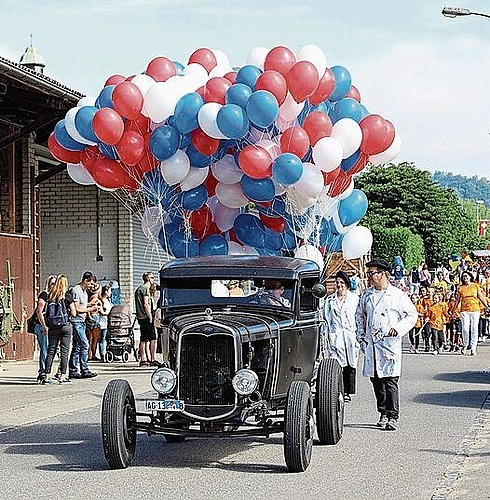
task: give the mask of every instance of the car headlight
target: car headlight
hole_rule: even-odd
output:
[[[240,395],[248,395],[254,392],[258,385],[259,380],[258,376],[254,371],[247,369],[240,369],[235,375],[232,380],[232,384],[235,391]]]
[[[151,379],[151,383],[153,387],[158,393],[163,394],[168,394],[173,391],[176,385],[176,381],[177,377],[174,371],[166,367],[162,367],[157,369],[152,375]]]

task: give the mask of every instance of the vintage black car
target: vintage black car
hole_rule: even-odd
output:
[[[151,382],[156,392],[153,398],[138,402],[146,411],[138,411],[130,384],[124,380],[111,380],[107,387],[102,401],[102,435],[104,452],[110,468],[124,468],[130,465],[134,457],[137,431],[153,434],[163,434],[168,442],[180,442],[189,437],[269,436],[274,433],[284,433],[284,455],[288,470],[292,472],[305,471],[310,462],[315,429],[321,444],[336,444],[342,436],[344,408],[341,368],[337,361],[320,356],[321,314],[318,301],[327,292],[320,282],[320,270],[315,262],[293,258],[253,256],[215,256],[173,260],[163,267],[160,273],[162,301],[164,366],[153,371]]]

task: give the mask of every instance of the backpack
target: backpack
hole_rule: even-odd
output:
[[[45,321],[48,328],[59,328],[66,325],[68,322],[68,314],[65,302],[63,299],[59,301],[50,301],[47,305],[45,316]]]

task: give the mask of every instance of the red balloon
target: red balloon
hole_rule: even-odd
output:
[[[326,113],[319,111],[315,111],[308,115],[303,123],[303,128],[307,133],[309,137],[311,145],[314,146],[318,140],[324,137],[330,137],[332,130],[332,123],[330,117]]]
[[[165,57],[161,56],[153,59],[148,65],[146,70],[146,74],[152,77],[155,81],[159,82],[163,82],[171,77],[176,75],[177,73],[175,66],[171,60]]]
[[[145,147],[145,142],[143,137],[140,133],[133,131],[125,131],[115,147],[121,161],[127,165],[136,165],[141,159],[143,155]]]
[[[199,87],[195,92],[199,94],[203,99],[204,101],[205,97],[205,87],[203,86]]]
[[[88,170],[97,184],[103,188],[111,189],[120,188],[131,182],[127,173],[117,161],[104,157],[100,157],[94,161]]]
[[[205,84],[204,93],[204,98],[205,102],[214,102],[219,103],[225,105],[225,97],[227,90],[231,87],[232,83],[227,79],[223,77],[213,77]]]
[[[68,163],[76,164],[80,163],[81,155],[82,151],[70,151],[61,146],[57,141],[53,131],[50,135],[48,139],[48,147],[50,151],[55,158],[61,162]]]
[[[284,77],[296,62],[296,58],[292,51],[288,48],[283,46],[277,46],[270,50],[265,59],[264,64],[264,70],[274,70],[280,72]]]
[[[359,91],[355,86],[351,85],[351,86],[345,97],[349,97],[354,99],[360,103],[361,101],[361,97]]]
[[[284,231],[285,227],[285,222],[283,218],[281,217],[269,217],[262,213],[259,213],[260,220],[261,220],[264,225],[265,226],[273,231],[280,233]]]
[[[361,152],[370,155],[377,154],[385,149],[384,146],[387,142],[389,131],[385,120],[380,116],[375,114],[371,114],[362,119],[359,123],[362,133],[362,139],[360,147]]]
[[[247,176],[256,179],[270,178],[272,174],[272,159],[267,150],[260,146],[254,145],[248,145],[243,148],[239,154],[238,159],[239,166]]]
[[[347,189],[350,184],[352,177],[351,175],[347,174],[341,170],[336,178],[332,183],[329,190],[329,196],[333,198],[337,197],[339,195]]]
[[[210,197],[215,195],[215,190],[217,183],[218,185],[218,180],[214,177],[210,169],[209,172],[204,184],[207,190],[209,198]]]
[[[310,146],[310,140],[308,134],[302,127],[298,126],[294,126],[285,130],[281,136],[280,141],[281,152],[285,153],[289,152],[294,154],[300,158],[304,157],[308,151]]]
[[[103,142],[110,145],[115,145],[121,138],[124,131],[124,123],[122,118],[116,111],[111,108],[103,108],[95,113],[92,124],[93,130],[98,139]]]
[[[191,141],[195,148],[201,153],[207,156],[213,155],[218,149],[220,143],[219,139],[213,138],[209,136],[199,128],[197,128],[191,132]]]
[[[139,133],[144,136],[150,132],[150,119],[140,114],[136,119],[132,120],[125,120],[125,131],[135,131]]]
[[[96,159],[102,156],[98,147],[96,146],[87,146],[81,153],[80,157],[80,161],[84,167],[88,169]]]
[[[231,72],[229,72],[224,75],[224,78],[228,79],[232,84],[235,84],[237,75],[237,72],[233,71]]]
[[[114,89],[112,95],[112,100],[114,105],[114,109],[122,116],[131,120],[138,119],[141,115],[141,111],[143,104],[143,95],[138,87],[130,82],[124,81],[126,82],[119,83]]]
[[[206,48],[200,48],[191,54],[187,64],[197,63],[204,67],[207,71],[209,73],[213,68],[217,66],[217,62],[216,58],[214,54],[210,49]]]
[[[317,87],[313,93],[309,98],[309,102],[313,105],[316,105],[326,100],[330,96],[334,89],[336,84],[335,77],[334,73],[328,68],[326,68],[325,72],[319,82]]]
[[[369,155],[362,153],[361,154],[357,161],[355,165],[348,170],[347,172],[349,175],[353,175],[359,172],[365,168],[369,161]]]
[[[111,85],[116,85],[126,80],[126,77],[122,75],[118,74],[114,74],[107,79],[104,85],[104,87]]]
[[[211,227],[212,221],[212,213],[210,209],[207,205],[203,205],[200,209],[193,211],[190,218],[190,223],[194,236],[199,239],[203,238]]]
[[[121,165],[127,174],[127,179],[125,183],[122,187],[130,192],[135,192],[140,188],[141,182],[143,175],[135,166],[127,166]]]
[[[394,140],[395,136],[395,129],[393,123],[388,120],[385,119],[386,128],[386,132],[387,131],[385,140],[382,145],[380,145],[379,149],[372,153],[373,154],[379,154],[383,152],[390,147]]]
[[[258,78],[255,85],[255,90],[266,90],[270,92],[275,96],[280,106],[283,103],[286,97],[288,88],[286,80],[282,74],[277,71],[273,70],[269,70],[261,74]]]
[[[337,177],[339,174],[341,170],[340,166],[333,170],[334,171],[326,172],[322,171],[322,172],[324,179],[324,184],[325,186],[332,183]]]
[[[291,67],[291,68],[285,76],[289,91],[297,103],[302,102],[314,93],[319,83],[319,78],[318,71],[314,65],[308,61],[299,61]]]

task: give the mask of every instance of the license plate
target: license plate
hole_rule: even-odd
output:
[[[157,411],[178,412],[183,411],[185,406],[184,401],[180,400],[172,399],[161,399],[159,400],[145,400],[145,407],[147,411]]]

